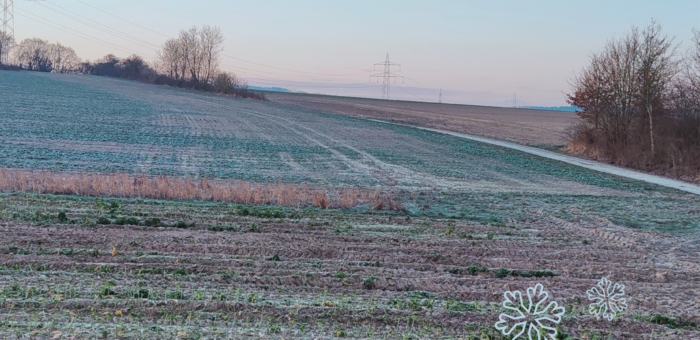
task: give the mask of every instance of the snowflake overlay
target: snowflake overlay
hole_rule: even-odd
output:
[[[548,339],[555,340],[557,333],[556,324],[561,322],[565,309],[559,306],[555,300],[547,304],[548,294],[544,289],[542,285],[538,283],[533,287],[527,288],[527,295],[525,299],[520,291],[508,291],[504,293],[505,300],[502,306],[511,312],[499,314],[499,321],[495,324],[495,328],[513,339],[517,339],[527,331],[529,340],[544,340]]]
[[[595,301],[589,305],[589,312],[598,317],[602,317],[610,321],[619,313],[623,311],[628,307],[624,297],[623,299],[625,286],[621,284],[616,284],[612,285],[612,282],[608,280],[604,277],[599,281],[597,285],[587,291],[588,299]]]

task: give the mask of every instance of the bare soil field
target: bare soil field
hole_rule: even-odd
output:
[[[504,108],[470,105],[448,104],[357,98],[274,92],[266,92],[266,96],[271,101],[305,109],[334,113],[356,117],[377,119],[399,123],[451,131],[527,144],[552,145],[566,145],[565,130],[576,121],[576,115],[572,112],[511,108]]]
[[[500,305],[506,290],[524,290],[540,282],[565,311],[559,331],[577,339],[700,339],[698,311],[700,307],[700,243],[697,236],[678,236],[622,228],[600,219],[574,223],[543,214],[502,227],[456,220],[412,218],[396,215],[347,213],[335,210],[297,209],[129,200],[109,200],[17,194],[0,196],[2,238],[0,244],[0,330],[6,338],[87,338],[168,339],[281,338],[459,339],[503,339],[492,326],[504,310]],[[625,284],[628,309],[612,322],[589,315],[586,292],[602,277]],[[122,226],[125,216],[136,220],[128,224]]]
[[[17,339],[229,339],[252,338],[275,339],[466,339],[513,340],[495,330],[506,291],[524,290],[540,282],[564,311],[558,339],[700,339],[700,196],[607,174],[515,150],[410,127],[385,124],[290,103],[250,101],[108,78],[19,72],[0,72],[0,178],[3,189],[0,199],[0,338]],[[627,309],[610,321],[589,315],[587,291],[603,277],[626,286]],[[315,193],[390,193],[401,208],[393,209],[355,198],[359,203],[331,205],[335,210],[314,202]],[[279,197],[301,194],[307,198],[282,204]],[[536,129],[539,117],[518,123]],[[557,132],[559,122],[541,130]],[[52,195],[46,193],[81,194],[86,196]],[[542,139],[525,143],[556,143]]]

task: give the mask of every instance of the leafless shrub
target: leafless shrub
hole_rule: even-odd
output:
[[[579,116],[582,122],[569,129],[570,144],[568,150],[595,158],[630,167],[691,179],[700,174],[700,121],[697,117],[700,110],[700,33],[696,32],[693,47],[682,60],[677,55],[673,39],[662,34],[660,25],[653,20],[644,30],[633,29],[622,38],[610,40],[602,52],[592,55],[590,64],[571,81],[572,93],[567,95],[569,103],[580,108]]]

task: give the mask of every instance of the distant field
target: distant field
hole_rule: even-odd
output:
[[[42,168],[73,171],[121,172],[270,181],[307,182],[327,184],[376,185],[412,188],[465,188],[469,190],[543,192],[596,191],[592,187],[583,188],[566,174],[552,176],[558,165],[536,164],[524,169],[520,163],[534,161],[527,156],[480,144],[411,129],[384,126],[376,123],[273,104],[231,99],[199,93],[105,78],[6,72],[0,83],[0,87],[9,105],[2,113],[3,125],[0,129],[1,141],[12,151],[0,160],[5,168]],[[543,181],[550,183],[546,188],[539,184]],[[27,88],[37,89],[28,93]]]
[[[513,150],[431,132],[335,114],[333,102],[326,108],[301,107],[299,103],[257,102],[101,77],[0,71],[0,188],[0,257],[0,338],[111,339],[222,339],[231,338],[304,339],[366,338],[375,339],[473,339],[512,340],[498,335],[493,326],[502,311],[503,292],[542,283],[566,311],[560,328],[574,339],[602,339],[612,333],[613,339],[699,339],[700,290],[700,196],[608,175]],[[588,315],[586,291],[603,276],[626,285],[629,308],[612,323]],[[371,202],[378,192],[401,202],[392,209]],[[315,202],[326,193],[337,200],[330,208]],[[426,104],[403,103],[395,104],[418,110]],[[45,187],[62,195],[38,194]],[[559,131],[554,120],[549,130]]]
[[[698,197],[643,183],[602,174],[519,152],[416,129],[387,125],[284,104],[242,100],[109,78],[20,72],[3,72],[0,81],[4,102],[0,115],[0,146],[4,151],[0,156],[0,167],[78,172],[145,174],[270,182],[301,183],[326,187],[378,188],[384,191],[394,191],[413,215],[465,218],[503,223],[508,220],[522,219],[537,209],[571,219],[591,215],[604,217],[622,225],[663,230],[693,230],[700,227]]]
[[[272,101],[301,108],[334,113],[355,117],[378,119],[412,125],[458,132],[527,144],[547,146],[558,146],[566,144],[565,130],[576,122],[576,114],[570,111],[548,111],[535,109],[505,108],[469,105],[432,103],[344,97],[292,93],[266,92],[267,97]]]

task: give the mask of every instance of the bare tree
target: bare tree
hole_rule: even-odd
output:
[[[58,73],[72,73],[77,71],[81,62],[80,59],[72,48],[64,46],[59,43],[47,45],[47,54],[50,61],[51,68],[51,72]]]
[[[15,58],[18,66],[22,68],[30,70],[47,72],[51,71],[51,60],[48,52],[49,46],[49,42],[38,38],[28,38],[19,43],[15,51]]]
[[[14,45],[14,39],[9,35],[4,32],[0,31],[0,65],[8,63],[8,57],[12,48]]]
[[[606,100],[606,93],[605,89],[606,85],[603,69],[604,60],[601,56],[594,54],[591,58],[591,63],[589,67],[582,70],[580,74],[576,75],[569,83],[573,90],[573,93],[567,95],[567,103],[578,106],[581,110],[577,113],[579,117],[593,126],[595,130],[601,129],[601,114],[606,108],[605,102]]]
[[[590,98],[594,100],[595,110],[589,114],[596,116],[597,122],[596,126],[609,136],[612,143],[623,145],[627,143],[631,123],[636,110],[634,99],[636,87],[637,62],[636,57],[639,47],[639,31],[635,27],[623,39],[613,39],[608,42],[603,52],[593,58],[592,63],[588,70],[591,75],[592,81],[586,89]]]
[[[187,31],[183,30],[180,33],[179,38],[183,47],[183,53],[184,63],[189,80],[196,82],[199,82],[202,56],[201,50],[201,46],[199,42],[199,34],[197,26],[194,26]]]
[[[662,34],[660,25],[654,20],[642,30],[633,27],[627,34],[620,38],[610,40],[602,51],[591,58],[591,63],[570,81],[572,93],[567,96],[567,102],[580,108],[579,116],[584,122],[572,130],[571,149],[598,158],[647,170],[662,170],[678,175],[686,174],[697,176],[700,172],[700,32],[694,31],[693,45],[682,61],[677,55],[677,46],[670,37]]]
[[[158,68],[160,72],[169,75],[170,78],[177,80],[181,80],[185,77],[186,67],[184,55],[184,47],[180,39],[168,39],[165,43],[160,51],[157,52],[158,58]]]
[[[673,39],[661,34],[661,25],[657,22],[652,20],[648,27],[642,32],[640,46],[637,57],[639,70],[638,71],[637,97],[649,120],[650,146],[652,158],[655,153],[654,130],[654,115],[662,111],[658,107],[662,102],[661,96],[667,93],[674,78],[678,72],[678,63],[675,59],[676,51],[676,47],[673,43]]]
[[[635,116],[643,111],[649,122],[650,144],[652,157],[655,151],[654,132],[654,119],[662,112],[658,107],[661,102],[661,97],[666,93],[678,70],[675,54],[676,48],[673,44],[672,39],[661,35],[661,26],[653,20],[650,25],[642,31],[633,27],[629,33],[620,39],[610,39],[602,53],[592,56],[590,65],[571,81],[573,94],[569,95],[569,102],[582,108],[581,117],[593,122],[594,127],[608,133],[614,141],[626,142],[629,132],[629,127]]]
[[[233,93],[235,89],[241,85],[240,79],[234,74],[230,72],[223,72],[218,74],[213,78],[213,82],[212,84],[217,92],[224,93]]]
[[[683,66],[684,72],[683,71],[684,79],[689,83],[687,84],[690,88],[690,91],[694,92],[694,95],[700,97],[700,30],[694,30],[693,35],[692,44],[685,58]]]
[[[220,53],[223,49],[222,45],[224,41],[223,35],[218,27],[213,27],[205,25],[201,30],[195,26],[187,30],[180,31],[178,38],[168,40],[158,52],[158,68],[160,72],[167,74],[172,78],[178,80],[187,80],[195,83],[210,84],[214,76],[219,73],[218,69],[220,56]]]
[[[199,41],[201,45],[203,75],[203,80],[205,83],[209,83],[209,81],[217,71],[219,62],[220,54],[223,49],[222,45],[225,39],[219,27],[216,26],[212,27],[204,25],[200,33]]]

